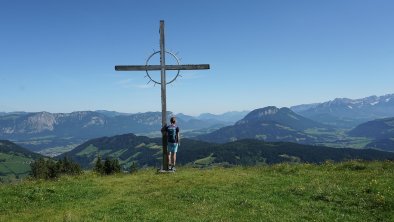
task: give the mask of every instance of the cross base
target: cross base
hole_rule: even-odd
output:
[[[167,173],[174,173],[177,171],[171,170],[165,170],[161,168],[158,168],[157,171],[158,174]]]

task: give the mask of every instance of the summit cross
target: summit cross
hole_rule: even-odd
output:
[[[193,70],[210,69],[210,64],[200,64],[180,65],[178,59],[171,53],[165,51],[164,25],[164,20],[160,20],[160,51],[155,52],[151,55],[147,61],[146,65],[116,65],[115,68],[116,71],[146,71],[149,77],[148,71],[159,70],[161,71],[161,79],[159,83],[151,79],[154,82],[161,85],[161,94],[162,116],[162,127],[167,126],[166,93],[166,85],[170,83],[176,79],[178,75],[180,70]],[[167,147],[167,140],[164,134],[162,134],[162,141],[163,147],[162,145],[163,154],[162,169],[168,172]],[[165,57],[166,53],[168,53],[175,57],[178,63],[177,65],[165,65]],[[178,70],[178,73],[176,77],[167,84],[166,77],[166,70]],[[155,54],[160,52],[160,65],[148,65],[149,59]]]

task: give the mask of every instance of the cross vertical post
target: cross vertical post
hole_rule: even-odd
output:
[[[162,113],[162,127],[165,127],[167,123],[166,120],[167,116],[166,103],[166,79],[165,58],[165,50],[164,29],[164,22],[162,19],[160,22],[160,56],[161,76],[161,93]],[[163,132],[162,134],[163,164],[163,166],[164,170],[168,170],[168,160],[167,141],[166,136]]]

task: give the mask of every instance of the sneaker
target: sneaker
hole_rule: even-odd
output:
[[[177,171],[176,170],[175,166],[172,166],[171,170],[173,171]]]

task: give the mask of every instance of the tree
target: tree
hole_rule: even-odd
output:
[[[98,173],[103,174],[104,172],[104,167],[102,163],[102,160],[100,155],[98,155],[95,166],[94,171]]]
[[[55,162],[51,159],[48,159],[46,162],[47,174],[45,179],[56,178],[60,175],[61,172],[59,171],[57,166]]]
[[[98,156],[95,166],[95,171],[103,175],[109,175],[115,173],[119,173],[121,170],[120,163],[119,165],[119,160],[116,158],[111,160],[109,157],[106,157],[106,158],[103,165],[103,163],[100,156]]]
[[[56,178],[63,174],[73,175],[77,175],[82,173],[81,167],[70,159],[65,158],[64,160],[60,160],[56,162],[52,159],[48,159],[40,158],[39,159],[30,164],[31,168],[31,170],[30,174],[33,178],[42,179],[47,179]]]
[[[112,171],[111,173],[120,173],[121,168],[119,162],[117,158],[116,158],[111,161]]]
[[[73,160],[69,158],[68,159],[66,155],[61,163],[62,162],[63,164],[61,173],[64,173],[70,175],[78,175],[82,173],[82,171],[80,165],[72,161]]]
[[[48,172],[48,168],[47,168],[45,159],[43,158],[39,158],[39,159],[35,161],[30,164],[31,168],[31,170],[30,174],[33,178],[42,179],[47,179]]]
[[[113,166],[110,159],[108,157],[105,159],[104,166],[104,173],[107,175],[112,174],[113,170],[112,166],[113,168]]]

